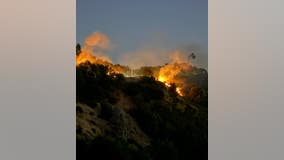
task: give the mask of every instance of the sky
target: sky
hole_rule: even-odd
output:
[[[130,56],[135,56],[135,53],[152,48],[149,50],[171,50],[189,47],[197,55],[195,63],[199,66],[207,68],[208,58],[208,0],[77,0],[77,24],[76,28],[77,36],[77,42],[83,44],[85,38],[94,32],[98,31],[106,34],[109,38],[113,47],[108,51],[108,55],[110,56],[114,63],[126,62],[120,59],[121,57]],[[168,55],[159,54],[160,57],[166,59]],[[156,54],[154,52],[150,54]]]

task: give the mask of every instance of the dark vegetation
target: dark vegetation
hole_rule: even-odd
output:
[[[82,133],[82,126],[77,126],[77,160],[93,159],[100,160],[187,160],[194,159],[203,160],[208,159],[208,139],[207,135],[208,131],[207,96],[207,88],[192,85],[186,97],[179,97],[175,90],[175,85],[169,88],[152,77],[141,77],[131,80],[125,77],[121,74],[115,74],[107,66],[92,64],[87,62],[76,67],[77,77],[76,75],[77,88],[76,97],[77,103],[85,104],[95,110],[99,106],[101,107],[100,118],[109,123],[113,120],[114,110],[117,103],[126,96],[131,100],[130,109],[124,111],[126,114],[132,117],[141,129],[150,138],[150,144],[143,146],[136,141],[125,137],[118,136],[118,129],[114,129],[110,132],[96,135],[92,137],[88,137]],[[77,114],[82,114],[82,109],[77,106]],[[151,70],[144,68],[142,71],[151,74]],[[207,83],[206,79],[203,83]]]

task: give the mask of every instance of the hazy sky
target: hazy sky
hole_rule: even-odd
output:
[[[196,52],[197,56],[196,62],[207,69],[208,27],[208,0],[77,0],[77,42],[82,43],[87,36],[96,31],[99,31],[107,35],[114,47],[109,51],[109,55],[115,64],[116,63],[120,62],[120,57],[126,54],[130,56],[132,52],[136,52],[148,48],[160,48],[169,50],[189,46]]]

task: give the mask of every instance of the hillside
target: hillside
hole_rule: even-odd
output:
[[[207,147],[208,105],[207,100],[208,96],[207,87],[207,71],[203,69],[192,68],[175,75],[178,79],[173,79],[174,83],[168,86],[164,82],[158,81],[153,72],[146,69],[135,71],[141,73],[142,71],[148,73],[138,77],[126,77],[122,74],[112,71],[110,66],[86,62],[76,66],[77,77],[76,75],[77,89],[76,95],[77,99],[77,159],[99,159],[112,160],[138,160],[142,159],[163,160],[170,160],[207,159],[208,151]],[[182,89],[184,94],[180,95],[177,91],[177,85],[182,82]]]

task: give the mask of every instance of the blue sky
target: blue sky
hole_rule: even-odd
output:
[[[169,49],[169,50],[178,48],[182,46],[199,46],[194,49],[197,55],[197,63],[201,66],[207,68],[207,63],[208,55],[207,51],[208,45],[208,0],[77,0],[77,42],[82,44],[85,38],[92,33],[96,31],[100,31],[108,36],[111,42],[115,47],[109,51],[109,55],[115,64],[117,63],[120,56],[124,54],[130,54],[133,52],[152,45],[158,48]]]

